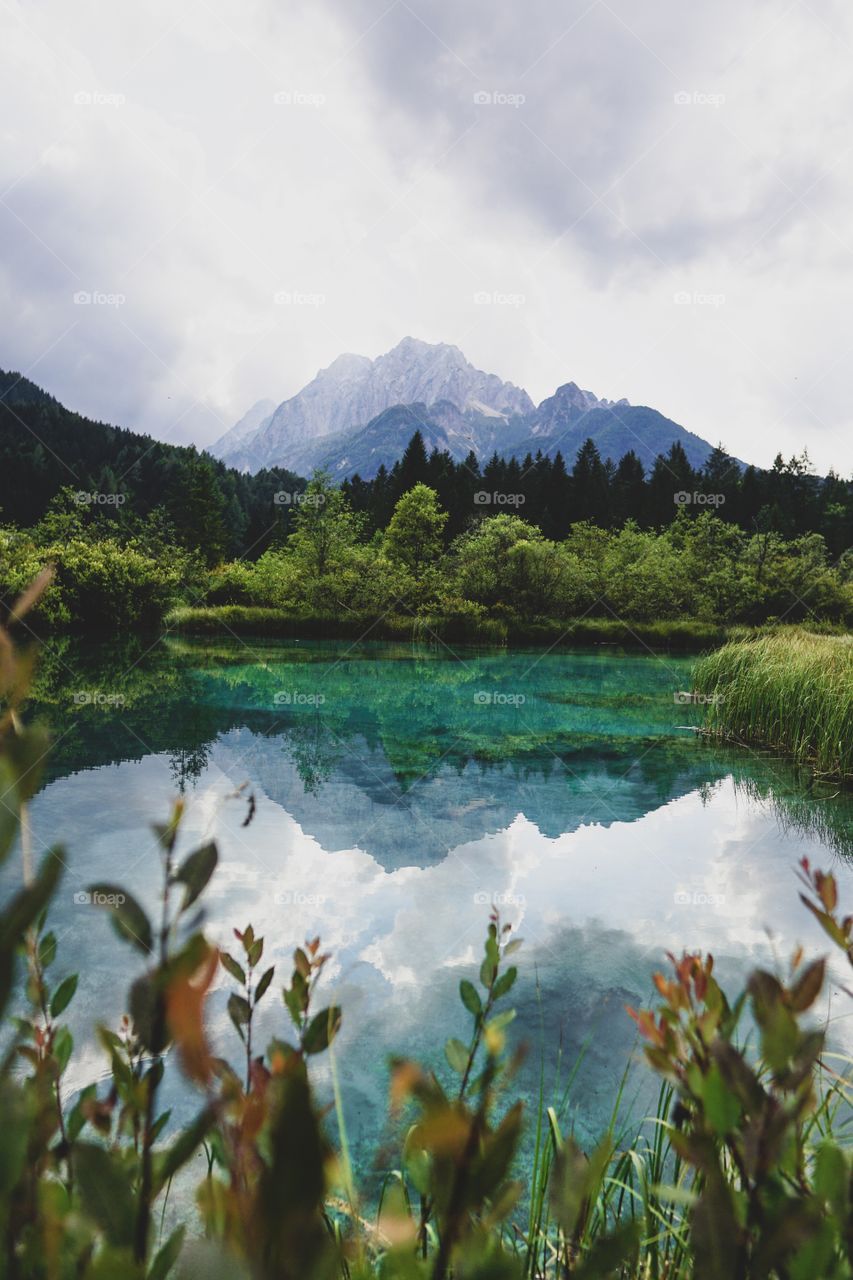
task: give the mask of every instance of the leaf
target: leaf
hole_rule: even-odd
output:
[[[302,1039],[302,1046],[305,1053],[314,1054],[324,1051],[332,1041],[340,1028],[342,1017],[341,1007],[331,1006],[322,1010],[313,1017],[306,1030]]]
[[[186,1229],[183,1224],[178,1226],[156,1255],[147,1274],[146,1280],[166,1280],[180,1253],[183,1243]]]
[[[206,1038],[204,1024],[204,1002],[218,965],[218,951],[212,946],[203,962],[193,974],[180,972],[170,981],[166,994],[166,1009],[169,1028],[179,1053],[184,1070],[190,1079],[202,1083],[209,1081],[212,1071],[212,1060]]]
[[[790,1005],[794,1012],[802,1012],[810,1008],[820,993],[823,986],[826,964],[825,959],[821,958],[810,964],[790,990]]]
[[[216,1116],[215,1108],[211,1106],[204,1108],[188,1126],[182,1129],[174,1143],[164,1152],[159,1154],[154,1180],[155,1186],[155,1194],[167,1184],[172,1177],[183,1167],[196,1151],[215,1122]]]
[[[42,861],[35,880],[15,895],[0,917],[0,1010],[4,1009],[10,993],[14,974],[14,956],[27,931],[48,903],[60,879],[64,865],[62,849],[57,847],[50,850]]]
[[[129,1012],[133,1022],[135,1031],[145,1048],[150,1052],[156,1054],[161,1053],[168,1043],[168,1037],[165,1012],[165,1002],[160,987],[159,974],[144,974],[131,985],[129,997]]]
[[[840,1223],[845,1222],[847,1217],[848,1191],[849,1176],[846,1159],[843,1151],[831,1141],[825,1141],[818,1147],[815,1164],[815,1190],[820,1197],[826,1200]]]
[[[39,942],[38,957],[38,962],[41,969],[45,970],[54,962],[56,954],[56,939],[55,934],[51,932],[44,936]]]
[[[60,1016],[69,1005],[76,991],[78,983],[78,974],[72,974],[62,981],[54,994],[50,1004],[50,1014],[53,1019]]]
[[[256,1004],[261,999],[268,989],[273,978],[275,970],[275,966],[270,966],[261,977],[257,985],[254,995],[254,1000]]]
[[[506,1177],[520,1137],[523,1115],[523,1103],[517,1102],[507,1112],[495,1133],[485,1141],[481,1152],[473,1163],[470,1177],[469,1192],[471,1207],[479,1205],[483,1199],[492,1197]]]
[[[449,1038],[445,1045],[445,1056],[451,1068],[459,1074],[463,1076],[468,1066],[469,1051],[463,1042],[455,1038]]]
[[[135,1209],[134,1196],[125,1170],[105,1148],[91,1143],[77,1143],[74,1150],[75,1179],[86,1213],[104,1232],[109,1242],[118,1246],[130,1246],[133,1240]]]
[[[230,1018],[241,1039],[244,1039],[243,1027],[248,1024],[250,1016],[250,1007],[247,1000],[233,992],[229,997],[227,1007]]]
[[[26,729],[23,733],[11,735],[4,743],[4,758],[13,779],[13,793],[18,805],[24,803],[33,797],[40,783],[45,761],[51,744],[50,734],[44,726],[37,725]]]
[[[500,977],[495,984],[493,991],[493,998],[497,999],[503,996],[509,992],[514,984],[518,974],[517,967],[511,966]]]
[[[114,927],[119,936],[129,941],[146,954],[153,952],[153,935],[151,925],[146,914],[135,898],[120,887],[106,883],[99,883],[89,887],[92,905],[108,909],[111,913]]]
[[[255,1200],[256,1212],[253,1229],[257,1236],[252,1242],[256,1257],[263,1258],[265,1275],[297,1278],[332,1276],[338,1269],[339,1257],[324,1223],[322,1209],[326,1186],[325,1170],[328,1154],[305,1070],[296,1070],[276,1080],[268,1141],[269,1157],[262,1167]]]
[[[263,938],[259,938],[254,941],[248,949],[248,958],[250,966],[253,968],[257,965],[262,957],[264,944]]]
[[[213,842],[208,842],[189,855],[175,874],[174,879],[186,886],[185,893],[181,908],[183,912],[196,901],[207,885],[216,868],[218,860],[217,845]]]
[[[73,1038],[68,1026],[61,1026],[55,1034],[53,1044],[53,1055],[58,1065],[60,1074],[64,1072],[68,1064],[73,1048]]]
[[[708,1120],[715,1133],[723,1136],[735,1128],[741,1114],[741,1107],[738,1098],[726,1085],[718,1065],[714,1063],[710,1067],[702,1085],[702,1098]]]
[[[241,985],[245,985],[246,981],[246,974],[241,965],[226,952],[220,952],[220,960],[223,966],[231,976],[235,978]]]
[[[10,951],[16,948],[49,900],[59,880],[64,866],[63,852],[59,846],[50,850],[41,863],[36,879],[14,896],[0,918],[0,949]]]
[[[693,1247],[695,1280],[728,1280],[742,1273],[738,1226],[729,1192],[717,1167],[709,1177],[701,1196],[692,1213],[691,1226],[691,1242]]]
[[[618,1226],[608,1235],[597,1239],[582,1262],[573,1271],[573,1280],[600,1280],[605,1277],[610,1277],[628,1262],[635,1262],[640,1244],[640,1228],[638,1222],[628,1222]],[[635,1273],[632,1264],[629,1274]]]
[[[470,981],[463,979],[460,983],[460,996],[463,1004],[466,1009],[475,1016],[479,1015],[482,1011],[482,1003],[479,995],[475,987]]]

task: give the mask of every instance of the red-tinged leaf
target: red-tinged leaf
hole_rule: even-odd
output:
[[[184,1070],[190,1079],[203,1083],[209,1082],[212,1072],[212,1060],[205,1036],[204,1019],[204,1002],[219,962],[219,952],[211,946],[200,968],[192,975],[179,974],[169,985],[166,995],[167,1018],[172,1037],[177,1047]]]
[[[824,982],[826,963],[822,957],[810,964],[790,990],[790,1006],[796,1012],[802,1012],[810,1008],[820,993]]]

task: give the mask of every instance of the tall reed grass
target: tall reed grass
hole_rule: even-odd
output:
[[[784,752],[822,775],[853,783],[853,636],[818,635],[795,627],[732,642],[700,659],[694,671],[694,690],[708,698],[705,728],[711,734]]]

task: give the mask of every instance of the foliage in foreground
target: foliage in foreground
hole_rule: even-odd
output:
[[[708,700],[708,731],[748,743],[781,750],[818,773],[853,781],[853,638],[849,636],[818,636],[800,630],[777,635],[760,635],[730,643],[701,659],[694,672],[694,685]]]
[[[0,1006],[8,1030],[0,1070],[3,1128],[0,1144],[0,1276],[13,1280],[164,1280],[168,1276],[266,1280],[450,1280],[518,1280],[573,1277],[838,1278],[851,1276],[850,1153],[837,1138],[849,1083],[827,1069],[823,1032],[804,1021],[824,987],[825,963],[794,957],[785,978],[758,970],[733,1005],[716,983],[711,956],[673,959],[674,977],[656,976],[660,1008],[633,1012],[664,1087],[651,1141],[610,1131],[588,1156],[560,1128],[559,1108],[546,1108],[542,1095],[532,1122],[513,1092],[520,1055],[508,1042],[518,939],[492,915],[476,982],[463,978],[459,996],[470,1018],[469,1037],[446,1042],[447,1080],[403,1057],[391,1063],[390,1105],[405,1130],[402,1148],[375,1207],[360,1198],[347,1150],[334,1046],[343,1011],[319,996],[326,959],[317,938],[296,949],[282,996],[281,1031],[266,1047],[256,1044],[256,1008],[276,990],[276,968],[264,963],[264,942],[250,926],[236,932],[232,953],[219,952],[205,937],[200,906],[219,857],[213,843],[181,851],[181,806],[156,829],[163,871],[160,916],[154,921],[120,885],[91,885],[92,902],[109,912],[121,943],[143,956],[146,968],[128,991],[128,1014],[119,1028],[99,1030],[110,1078],[70,1099],[66,1082],[74,1042],[62,1018],[77,991],[78,975],[53,979],[58,944],[49,923],[51,901],[63,868],[59,847],[33,866],[26,816],[47,744],[43,731],[20,722],[30,666],[0,630],[3,713],[0,722],[0,858],[20,843],[24,884],[0,912]],[[853,919],[838,919],[835,880],[803,865],[804,901],[837,946],[853,957]],[[235,984],[227,1005],[241,1052],[231,1062],[213,1055],[205,1030],[205,998],[221,968]],[[197,1116],[175,1139],[162,1141],[169,1119],[159,1100],[167,1055],[174,1059],[199,1096]],[[195,1192],[201,1226],[183,1224],[163,1240],[158,1229],[171,1183],[189,1178],[189,1161],[202,1148],[208,1168]],[[325,1054],[331,1066],[337,1135],[314,1092],[311,1064]],[[536,1157],[528,1186],[511,1176],[523,1124],[533,1124]],[[749,1010],[759,1029],[760,1052],[747,1055],[735,1038]],[[11,613],[18,620],[34,602],[42,582]]]

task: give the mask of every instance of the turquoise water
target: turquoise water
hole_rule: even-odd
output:
[[[543,1053],[549,1093],[582,1050],[585,1057],[567,1104],[565,1124],[589,1142],[605,1122],[635,1042],[624,1006],[645,1000],[667,950],[712,949],[724,978],[734,985],[752,964],[788,954],[797,940],[818,948],[821,940],[798,899],[794,868],[802,854],[838,871],[848,903],[853,892],[845,851],[853,838],[851,799],[813,789],[779,759],[707,746],[693,731],[699,715],[673,698],[690,684],[691,659],[612,650],[484,652],[378,644],[267,642],[195,643],[163,639],[120,646],[57,642],[43,653],[36,710],[52,722],[57,740],[45,783],[32,805],[35,847],[62,838],[69,869],[53,910],[62,967],[85,972],[70,1015],[77,1046],[72,1072],[80,1085],[104,1068],[92,1034],[96,1022],[116,1023],[138,963],[97,910],[74,899],[93,880],[118,881],[153,909],[159,886],[159,858],[150,828],[181,790],[188,803],[184,846],[214,836],[221,860],[206,900],[209,934],[229,946],[232,927],[253,923],[284,980],[294,946],[317,933],[333,956],[325,983],[345,1009],[338,1058],[355,1157],[366,1171],[386,1135],[387,1057],[402,1051],[441,1066],[443,1041],[468,1025],[455,993],[461,976],[475,976],[488,914],[494,904],[523,938],[513,1034],[531,1049],[519,1086],[533,1096]],[[223,976],[208,1005],[216,1049],[238,1060],[239,1047],[224,1010],[229,980]],[[286,1030],[286,1011],[272,992],[266,999],[258,1044]],[[639,1070],[628,1087],[642,1111],[646,1086]],[[172,1077],[178,1117],[192,1107]],[[250,790],[257,801],[254,820],[243,827]],[[318,1065],[318,1086],[328,1088],[327,1064]]]

